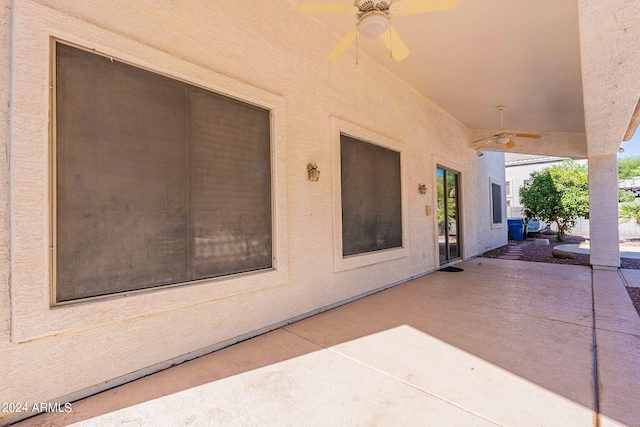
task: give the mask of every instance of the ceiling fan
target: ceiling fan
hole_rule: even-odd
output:
[[[507,107],[504,105],[498,105],[497,108],[500,112],[500,121],[501,129],[495,132],[492,136],[473,141],[472,144],[478,144],[473,148],[477,150],[493,142],[504,145],[508,149],[514,148],[516,144],[513,142],[513,138],[528,138],[539,139],[540,135],[535,134],[513,133],[509,130],[503,128],[503,112]]]
[[[301,3],[297,6],[297,12],[308,13],[343,14],[357,16],[357,23],[343,37],[327,57],[329,61],[336,61],[355,39],[359,35],[371,38],[379,37],[389,50],[390,56],[399,61],[405,59],[410,53],[409,49],[390,23],[391,17],[402,16],[454,9],[459,1],[457,0],[355,0],[353,6],[336,4]]]

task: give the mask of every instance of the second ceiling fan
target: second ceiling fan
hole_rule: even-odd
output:
[[[357,23],[343,37],[327,57],[329,61],[336,61],[359,35],[370,38],[379,37],[389,50],[390,56],[399,61],[405,59],[410,53],[409,49],[390,23],[391,17],[395,17],[454,9],[457,5],[458,0],[404,0],[400,1],[386,0],[356,0],[352,6],[335,4],[301,3],[297,6],[297,12],[308,13],[341,14],[353,15],[357,17]]]
[[[508,149],[515,147],[515,143],[512,138],[528,138],[539,139],[540,135],[535,134],[513,133],[509,130],[503,128],[503,112],[507,107],[504,105],[498,105],[497,108],[500,112],[500,121],[501,129],[495,132],[492,136],[473,141],[472,144],[476,144],[473,149],[477,150],[493,142],[504,145]]]

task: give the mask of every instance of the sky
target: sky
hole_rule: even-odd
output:
[[[633,137],[630,141],[626,142],[622,142],[621,146],[625,151],[622,153],[618,154],[618,160],[627,157],[640,157],[640,127],[636,131]]]

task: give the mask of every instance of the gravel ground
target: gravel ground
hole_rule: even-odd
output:
[[[512,242],[509,244],[484,253],[480,256],[490,258],[498,258],[506,253],[511,245],[518,245],[522,250],[522,255],[519,260],[534,262],[541,262],[561,264],[590,266],[589,255],[583,254],[573,254],[575,259],[557,259],[552,256],[552,249],[556,246],[563,244],[578,244],[587,240],[583,237],[566,235],[564,242],[555,242],[555,234],[551,235],[529,235],[529,239],[522,242]],[[640,317],[640,288],[636,288],[628,287],[627,290],[636,310]],[[630,269],[640,269],[640,259],[621,258],[621,268]],[[640,246],[640,239],[628,239],[620,241],[623,246]],[[550,245],[533,245],[533,238],[546,238],[550,240]]]
[[[635,308],[639,315],[640,317],[640,288],[632,287],[628,287],[627,290],[629,292],[630,296]]]
[[[498,258],[506,253],[511,245],[518,245],[522,250],[523,255],[519,259],[523,261],[540,262],[574,265],[580,265],[589,266],[589,255],[581,254],[574,254],[575,259],[557,259],[552,256],[552,249],[556,246],[563,244],[578,244],[587,240],[578,236],[571,236],[567,235],[564,242],[556,242],[554,235],[534,235],[535,238],[549,238],[550,245],[534,245],[532,240],[528,240],[521,242],[513,242],[509,244],[493,250],[484,253],[481,257],[494,258]],[[638,262],[637,268],[640,269],[640,262]]]

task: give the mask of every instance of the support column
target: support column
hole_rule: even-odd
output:
[[[590,157],[588,161],[589,171],[590,223],[590,261],[594,269],[615,269],[620,267],[618,217],[617,158],[615,154],[594,157]]]

